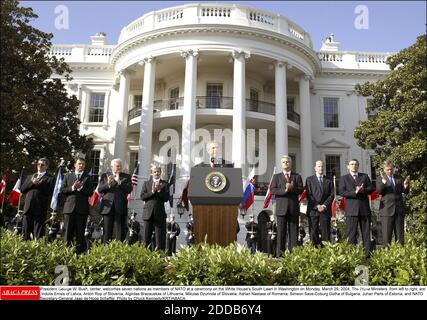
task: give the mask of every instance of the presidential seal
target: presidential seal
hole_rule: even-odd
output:
[[[226,186],[227,182],[225,175],[220,172],[211,172],[206,176],[205,181],[205,186],[210,190],[214,192],[219,192],[223,190]]]

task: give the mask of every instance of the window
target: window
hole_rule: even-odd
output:
[[[370,162],[371,176],[372,182],[375,183],[376,179],[376,173],[377,168],[375,167],[374,160],[374,156],[370,156]]]
[[[98,184],[99,177],[100,163],[100,159],[101,151],[99,150],[92,150],[89,154],[89,165],[91,166],[93,174],[93,184],[96,185]]]
[[[258,111],[259,101],[259,92],[257,89],[251,88],[250,89],[250,111]]]
[[[337,128],[339,127],[338,118],[338,98],[324,98],[324,127],[327,128]]]
[[[141,108],[142,106],[142,95],[134,95],[133,103],[133,107],[131,108]]]
[[[369,110],[368,112],[367,110],[367,116],[369,120],[375,120],[376,114],[377,113],[373,110]],[[367,99],[367,107],[370,107],[371,104],[373,99]]]
[[[170,93],[169,98],[170,96],[169,105],[169,109],[171,110],[175,110],[179,108],[179,99],[178,101],[179,95],[179,89],[178,87],[170,90]]]
[[[89,122],[103,122],[104,107],[105,97],[105,93],[92,93],[90,97],[89,118]]]
[[[341,156],[339,155],[326,155],[325,158],[325,168],[326,174],[329,178],[333,179],[333,175],[334,176],[338,179],[341,175],[340,160]]]
[[[136,166],[138,162],[138,151],[131,151],[130,154],[129,171],[129,173],[133,173]]]
[[[223,86],[222,84],[214,83],[209,83],[211,84],[207,84],[207,108],[221,108],[223,92]]]
[[[292,162],[291,163],[291,172],[296,172],[296,155],[294,154],[289,154],[289,158],[290,157]]]
[[[287,97],[287,112],[294,112],[295,108],[295,98],[293,97]]]

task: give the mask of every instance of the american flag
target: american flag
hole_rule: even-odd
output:
[[[131,178],[131,182],[133,187],[136,187],[138,183],[139,166],[140,163],[138,161],[138,163],[134,170],[133,174]]]
[[[129,205],[134,195],[138,183],[139,165],[140,163],[138,162],[136,167],[135,168],[131,178],[131,182],[133,189],[132,187],[132,191],[127,197],[128,203]]]
[[[174,170],[175,172],[175,166],[173,162],[172,163],[172,169],[170,177],[168,182],[169,188],[169,202],[171,209],[173,206],[173,196],[175,192],[175,175]]]
[[[271,200],[274,201],[275,199],[274,195],[272,193],[272,183],[273,177],[275,174],[276,167],[274,167],[272,176],[271,177],[268,187],[268,189],[264,199],[264,204],[263,208],[265,209],[268,208],[269,205]]]

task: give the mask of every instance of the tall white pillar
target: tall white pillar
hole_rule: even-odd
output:
[[[153,119],[154,90],[155,88],[155,58],[149,57],[139,63],[144,66],[144,74],[142,98],[142,104],[140,128],[138,159],[140,166],[139,170],[140,180],[148,180],[150,175],[150,170],[152,158],[152,141]],[[138,183],[138,195],[141,187],[141,183]]]
[[[301,144],[302,178],[304,179],[312,174],[312,169],[313,165],[312,160],[312,146],[311,123],[311,110],[310,105],[309,76],[302,76],[299,80],[300,115],[300,130]]]
[[[119,91],[118,104],[115,112],[114,112],[117,116],[115,136],[114,145],[114,158],[119,158],[123,161],[125,166],[126,160],[126,154],[127,146],[126,142],[127,130],[128,108],[129,90],[130,84],[129,73],[125,70],[121,70],[119,74]]]
[[[249,53],[235,50],[232,55],[234,59],[233,89],[233,123],[232,146],[232,160],[236,168],[241,168],[245,170],[246,158],[246,138],[245,134],[246,130],[246,97],[245,74],[245,59],[250,57]],[[248,174],[243,170],[243,175],[245,176]]]
[[[281,171],[281,157],[288,154],[288,136],[287,113],[287,97],[286,74],[286,68],[287,64],[281,61],[277,61],[275,67],[275,161],[276,171]]]
[[[181,55],[185,60],[185,76],[184,99],[182,127],[182,143],[180,175],[180,184],[184,183],[190,176],[190,170],[193,165],[194,160],[192,156],[192,149],[194,142],[194,136],[196,125],[196,101],[197,79],[197,64],[198,50],[188,50],[182,52]]]

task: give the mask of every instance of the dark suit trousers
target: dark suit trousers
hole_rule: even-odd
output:
[[[154,229],[155,235],[155,247],[160,250],[165,250],[166,244],[166,219],[160,219],[160,221],[154,219],[153,214],[149,220],[143,220],[144,236],[144,241],[146,246],[151,247],[152,233]]]
[[[349,243],[353,244],[357,244],[357,229],[359,222],[361,227],[362,238],[365,251],[367,253],[371,251],[371,247],[370,222],[370,216],[346,216],[346,237]]]
[[[75,211],[71,214],[64,214],[64,220],[65,236],[64,236],[67,246],[71,246],[73,242],[75,235],[76,239],[76,253],[80,254],[88,249],[86,245],[86,241],[84,236],[87,218],[89,216],[86,214],[77,214]]]
[[[397,242],[398,240],[401,245],[404,245],[404,214],[396,212],[393,216],[380,216],[381,221],[382,229],[383,244],[386,245],[390,244],[392,240],[392,234],[394,231]]]
[[[106,215],[103,215],[104,221],[104,228],[103,243],[106,243],[113,239],[113,238],[119,241],[124,241],[126,237],[127,231],[127,215],[118,215],[113,211]]]
[[[331,219],[328,215],[321,213],[319,215],[315,216],[309,216],[309,222],[310,238],[311,242],[315,245],[319,245],[322,241],[329,241],[330,243],[331,237]],[[319,234],[320,234],[322,238],[320,241]]]
[[[23,230],[24,240],[31,240],[31,236],[29,235],[33,234],[33,239],[39,239],[43,236],[45,235],[45,229],[46,213],[44,214],[40,214],[34,215],[33,213],[29,212],[24,215],[23,220]]]
[[[286,250],[286,245],[287,235],[289,234],[288,246],[287,247],[290,252],[293,247],[297,245],[298,233],[299,218],[300,217],[288,214],[284,216],[277,216],[277,257],[281,256],[282,252]]]

